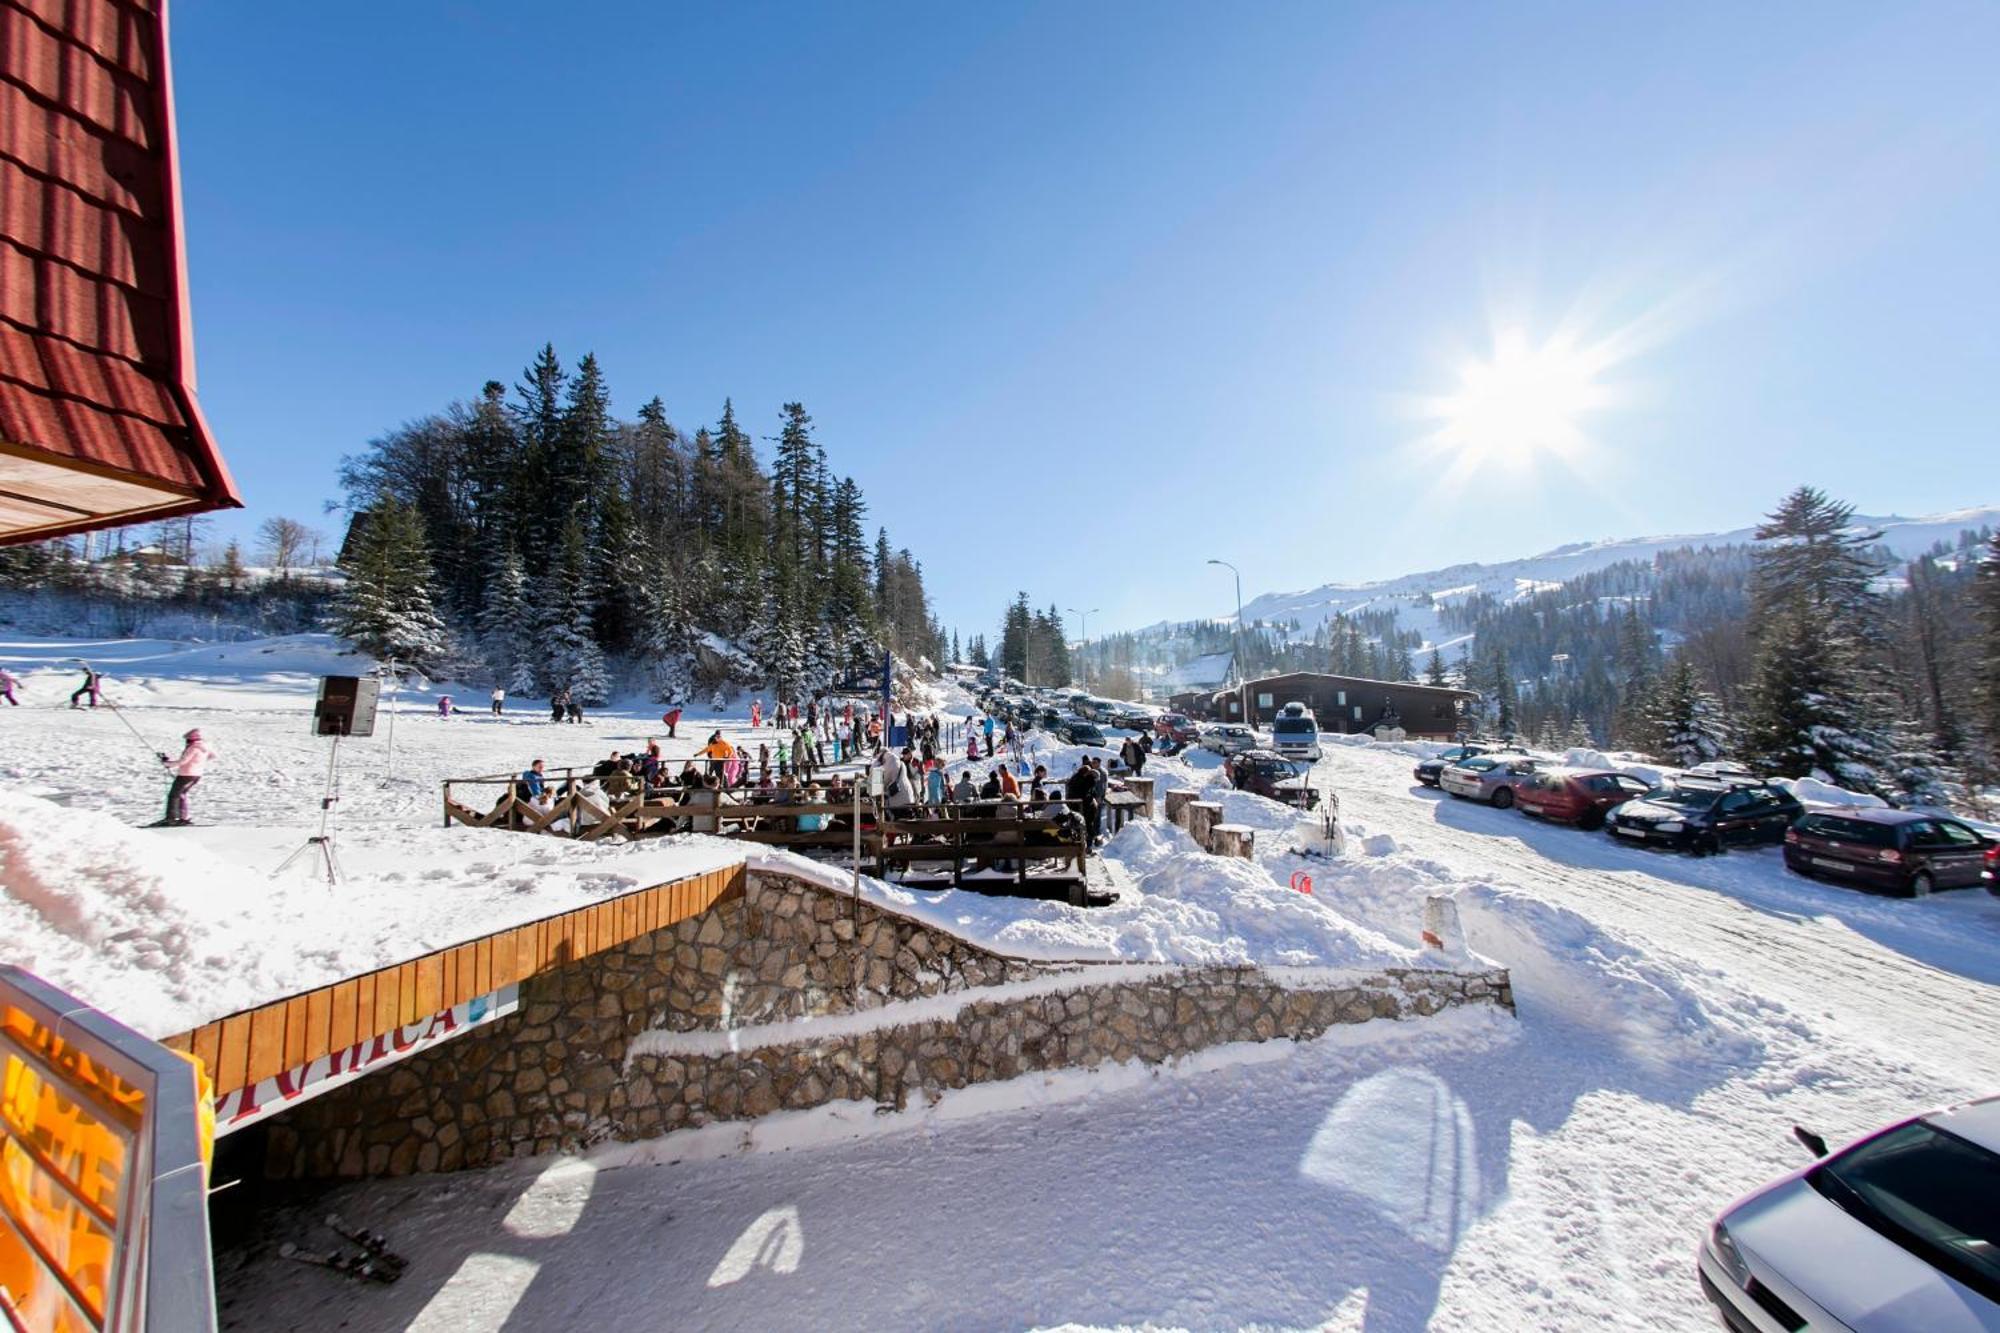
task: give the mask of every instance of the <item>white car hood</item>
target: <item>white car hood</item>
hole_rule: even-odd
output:
[[[1684,820],[1688,817],[1688,812],[1670,806],[1639,800],[1629,800],[1616,807],[1616,814],[1641,822],[1656,823]]]
[[[1800,1177],[1747,1201],[1722,1220],[1754,1269],[1769,1269],[1856,1333],[2000,1333],[2000,1308],[1853,1218],[1818,1193]]]

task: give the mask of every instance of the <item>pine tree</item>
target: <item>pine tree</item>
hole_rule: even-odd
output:
[[[331,616],[334,631],[371,655],[421,665],[437,661],[448,651],[448,636],[433,607],[429,590],[433,575],[420,521],[412,507],[390,499],[370,511],[355,550],[342,566],[347,582]]]
[[[1759,527],[1753,574],[1753,629],[1756,639],[1744,737],[1750,757],[1781,776],[1816,774],[1849,789],[1886,796],[1894,790],[1882,771],[1889,747],[1883,730],[1890,714],[1870,639],[1879,636],[1879,600],[1871,586],[1876,566],[1867,551],[1876,535],[1851,530],[1852,507],[1832,501],[1816,489],[1800,486]]]
[[[1596,749],[1596,742],[1584,717],[1579,712],[1571,716],[1564,738],[1565,748]]]
[[[1425,673],[1425,683],[1434,687],[1449,687],[1450,681],[1440,650],[1434,645],[1431,650]]]
[[[652,557],[647,570],[640,642],[653,697],[660,702],[673,702],[687,698],[692,691],[692,653],[697,635],[684,594],[685,583],[663,550]]]
[[[536,641],[532,648],[538,660],[538,678],[545,694],[567,687],[581,704],[600,705],[608,700],[610,692],[604,656],[591,634],[589,607],[584,591],[588,575],[588,556],[580,517],[572,517],[564,526],[556,560],[546,576],[537,580],[534,613]]]
[[[481,649],[495,680],[509,691],[528,692],[536,686],[535,664],[531,650],[532,628],[526,576],[520,557],[510,547],[503,555],[488,590],[485,605],[478,623]]]
[[[1984,734],[1988,754],[2000,752],[2000,532],[1996,532],[1988,541],[1975,577],[1975,590],[1980,625],[1971,659],[1977,674],[1972,687],[1978,725]]]
[[[1889,730],[1889,751],[1885,765],[1891,799],[1897,806],[1943,808],[1949,804],[1951,779],[1947,764],[1938,756],[1927,724],[1920,718],[1906,717],[1893,724]]]
[[[1692,662],[1683,655],[1675,655],[1663,675],[1653,702],[1651,729],[1660,738],[1655,752],[1682,768],[1725,757],[1729,748],[1729,735],[1716,700],[1703,686]]]

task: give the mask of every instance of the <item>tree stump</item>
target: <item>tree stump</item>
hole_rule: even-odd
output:
[[[1244,859],[1252,859],[1254,846],[1254,829],[1248,825],[1228,824],[1216,824],[1211,830],[1209,849],[1214,855]]]
[[[1164,795],[1164,801],[1166,817],[1172,823],[1183,828],[1188,828],[1187,807],[1197,799],[1198,793],[1191,790],[1169,790]]]
[[[1140,804],[1134,813],[1136,818],[1152,819],[1155,780],[1136,777],[1128,777],[1123,782],[1128,791],[1139,798]]]
[[[1187,806],[1187,830],[1196,843],[1205,849],[1212,850],[1212,830],[1222,822],[1222,807],[1217,802],[1192,801]]]

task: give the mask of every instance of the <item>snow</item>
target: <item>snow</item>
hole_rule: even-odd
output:
[[[850,893],[852,873],[780,850],[691,836],[619,845],[441,825],[440,779],[519,771],[538,756],[557,770],[658,739],[672,764],[692,755],[715,728],[754,753],[762,735],[747,726],[747,710],[689,708],[673,741],[657,725],[658,704],[631,698],[591,711],[587,726],[552,725],[541,702],[511,695],[502,718],[484,711],[484,689],[449,682],[392,696],[372,738],[343,741],[333,838],[343,878],[330,889],[310,854],[280,875],[272,872],[317,831],[330,742],[307,734],[310,705],[320,674],[356,674],[373,666],[321,634],[215,646],[159,641],[21,640],[0,643],[0,659],[24,680],[23,706],[0,717],[9,741],[0,769],[0,954],[153,1036],[172,1035],[226,1014],[624,892],[745,861]],[[1291,890],[1261,867],[1207,856],[1174,830],[1173,837],[1129,831],[1091,871],[1122,896],[1108,909],[860,881],[865,900],[1006,954],[1047,961],[1299,966],[1361,970],[1458,962],[1389,938]],[[133,827],[157,817],[165,783],[153,752],[196,723],[221,756],[191,798],[198,827],[164,830]],[[1234,792],[1223,797],[1231,820],[1288,832],[1296,812]],[[104,670],[107,708],[69,710],[80,657]],[[1034,743],[1032,755],[1066,777],[1086,748]],[[1171,768],[1177,782],[1216,781],[1205,756]],[[950,689],[938,696],[947,715],[964,716],[963,696]],[[450,693],[466,710],[441,719],[433,704]]]
[[[1166,1069],[1120,1066],[984,1085],[894,1114],[854,1104],[475,1173],[348,1186],[273,1217],[263,1241],[225,1261],[226,1322],[239,1328],[480,1329],[667,1324],[720,1329],[1020,1326],[1531,1330],[1710,1328],[1690,1257],[1709,1218],[1735,1196],[1804,1160],[1788,1129],[1799,1122],[1837,1139],[2000,1084],[2000,900],[1974,890],[1899,901],[1787,876],[1772,849],[1696,859],[1654,853],[1415,788],[1407,746],[1337,745],[1315,769],[1314,782],[1339,796],[1343,850],[1332,860],[1295,855],[1290,839],[1260,835],[1256,867],[1281,883],[1297,868],[1314,875],[1314,900],[1393,943],[1414,944],[1425,897],[1453,896],[1472,947],[1512,968],[1520,1021],[1474,1012],[1337,1030],[1319,1042],[1222,1049]],[[359,1289],[270,1257],[276,1239],[305,1232],[328,1204],[395,1237],[417,1264],[394,1289]],[[1136,882],[1173,866],[1165,830],[1121,837],[1107,863]],[[1214,770],[1194,761],[1161,775],[1200,788]]]
[[[1421,633],[1427,651],[1434,642],[1442,649],[1464,643],[1470,635],[1446,636],[1432,605],[1485,593],[1503,602],[1523,599],[1577,577],[1628,560],[1650,561],[1659,554],[1680,549],[1748,545],[1755,541],[1754,527],[1721,533],[1670,535],[1571,543],[1529,558],[1485,564],[1464,564],[1372,583],[1328,583],[1306,591],[1262,594],[1243,604],[1242,614],[1247,621],[1283,624],[1297,618],[1306,634],[1336,614],[1352,615],[1365,611],[1395,610],[1399,629]],[[2000,525],[2000,507],[1986,506],[1915,518],[1855,516],[1854,526],[1882,532],[1880,544],[1901,559],[1912,559],[1940,541],[1955,541],[1962,531]],[[1420,604],[1427,594],[1431,605]]]

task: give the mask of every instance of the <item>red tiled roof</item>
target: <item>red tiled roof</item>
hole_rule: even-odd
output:
[[[0,542],[241,504],[195,402],[173,138],[164,0],[0,0]]]

